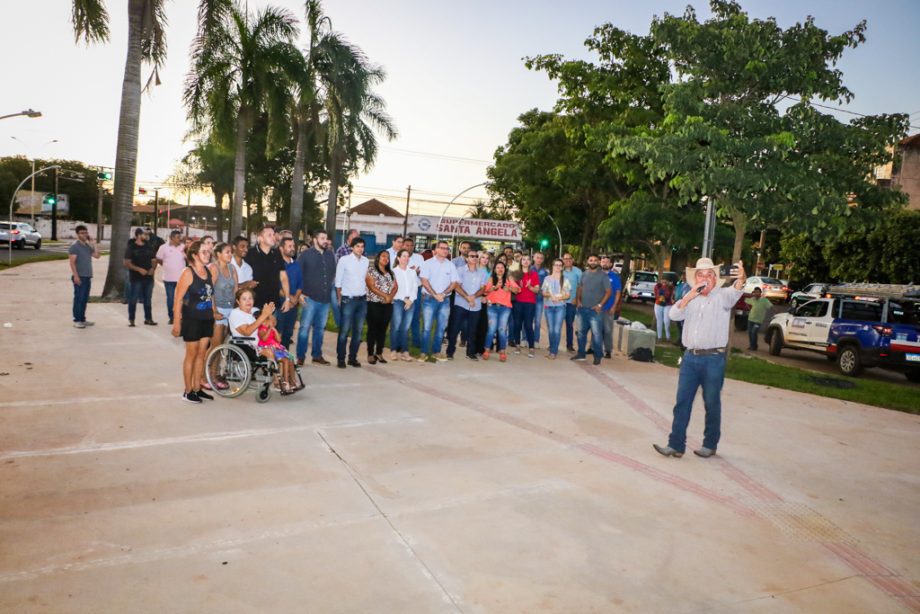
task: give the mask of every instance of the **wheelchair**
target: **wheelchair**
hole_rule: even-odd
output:
[[[250,344],[256,340],[252,337],[231,337],[224,343],[212,349],[206,359],[205,370],[206,378],[214,393],[224,398],[236,398],[252,387],[257,390],[256,399],[260,404],[271,400],[273,385],[280,376],[280,368],[275,358],[267,358],[259,354]],[[299,385],[303,386],[300,368],[295,365]],[[228,385],[225,389],[218,388],[218,382]]]

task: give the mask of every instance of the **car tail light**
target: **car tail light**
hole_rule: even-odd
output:
[[[873,325],[872,328],[883,337],[890,337],[893,331],[891,327],[882,325]]]
[[[11,234],[15,235],[20,234],[20,230],[16,229],[13,229],[11,232]]]

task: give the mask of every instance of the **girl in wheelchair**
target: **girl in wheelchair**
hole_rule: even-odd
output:
[[[269,314],[265,320],[258,328],[258,346],[260,353],[274,358],[281,368],[281,395],[287,395],[296,392],[301,388],[298,384],[293,360],[290,354],[280,341],[280,335],[276,328],[277,322],[273,314]]]

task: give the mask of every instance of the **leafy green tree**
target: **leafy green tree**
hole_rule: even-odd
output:
[[[192,45],[192,64],[186,82],[184,98],[194,133],[212,132],[224,145],[232,146],[235,151],[233,197],[231,208],[230,234],[235,237],[242,229],[242,203],[246,193],[247,143],[253,124],[262,112],[267,116],[266,147],[269,154],[288,142],[289,128],[287,113],[289,93],[297,76],[303,73],[303,56],[293,43],[297,33],[296,18],[288,11],[269,6],[252,16],[236,3],[226,2],[225,10],[215,20],[209,15],[200,14],[198,33]]]
[[[234,157],[233,152],[222,145],[214,137],[208,137],[200,142],[184,157],[171,178],[171,182],[181,185],[210,189],[213,195],[216,211],[218,240],[223,240],[225,220],[223,206],[224,197],[232,194]]]
[[[701,23],[691,7],[680,17],[667,14],[653,21],[650,37],[672,65],[674,78],[660,89],[664,97],[664,119],[644,135],[611,135],[608,141],[610,152],[640,160],[650,178],[664,180],[687,202],[708,194],[716,199],[721,217],[730,220],[735,230],[733,260],[740,257],[746,232],[769,226],[798,226],[825,237],[840,233],[844,217],[857,221],[846,225],[849,229],[870,223],[873,211],[899,205],[902,200],[897,193],[882,189],[869,180],[870,169],[891,157],[887,148],[904,134],[907,117],[902,115],[884,115],[854,119],[848,125],[817,111],[811,100],[848,101],[853,97],[835,66],[845,50],[864,42],[865,23],[836,36],[816,26],[811,17],[784,30],[772,19],[751,19],[735,1],[711,0],[713,18]],[[787,99],[796,102],[783,112],[778,105]]]

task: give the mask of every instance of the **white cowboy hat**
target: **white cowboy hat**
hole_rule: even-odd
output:
[[[723,265],[715,265],[710,258],[701,258],[697,260],[695,267],[686,267],[686,277],[689,282],[694,279],[697,270],[705,270],[709,269],[714,271],[717,277],[719,276]]]

